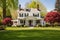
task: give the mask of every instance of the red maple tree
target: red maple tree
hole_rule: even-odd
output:
[[[6,18],[2,20],[2,24],[7,25],[12,25],[14,23],[10,20],[13,20],[10,18]]]
[[[60,22],[60,13],[53,11],[49,12],[48,12],[45,18],[45,21],[51,23]]]

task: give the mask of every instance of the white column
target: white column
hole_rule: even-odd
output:
[[[21,25],[20,20],[18,20],[18,25]]]
[[[25,24],[27,27],[29,25],[28,20],[24,20],[26,21]]]
[[[42,26],[45,26],[45,21],[43,19],[40,21]]]
[[[35,26],[36,25],[36,21],[34,19],[33,21],[33,26]]]

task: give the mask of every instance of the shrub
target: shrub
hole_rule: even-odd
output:
[[[6,18],[2,20],[2,24],[5,25],[11,26],[13,23],[11,20],[13,19],[10,18]]]

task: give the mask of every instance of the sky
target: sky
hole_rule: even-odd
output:
[[[50,11],[54,9],[55,8],[55,4],[56,0],[39,0],[47,9],[47,11]],[[30,0],[19,0],[19,4],[21,4],[21,7],[24,8],[27,2],[28,3],[32,1]]]

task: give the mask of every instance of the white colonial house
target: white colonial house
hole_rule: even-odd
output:
[[[44,19],[41,18],[40,11],[36,9],[32,8],[30,9],[22,9],[17,11],[18,16],[16,20],[12,20],[13,22],[13,26],[22,25],[31,26],[35,26],[40,24],[43,25],[43,21],[42,20]]]

